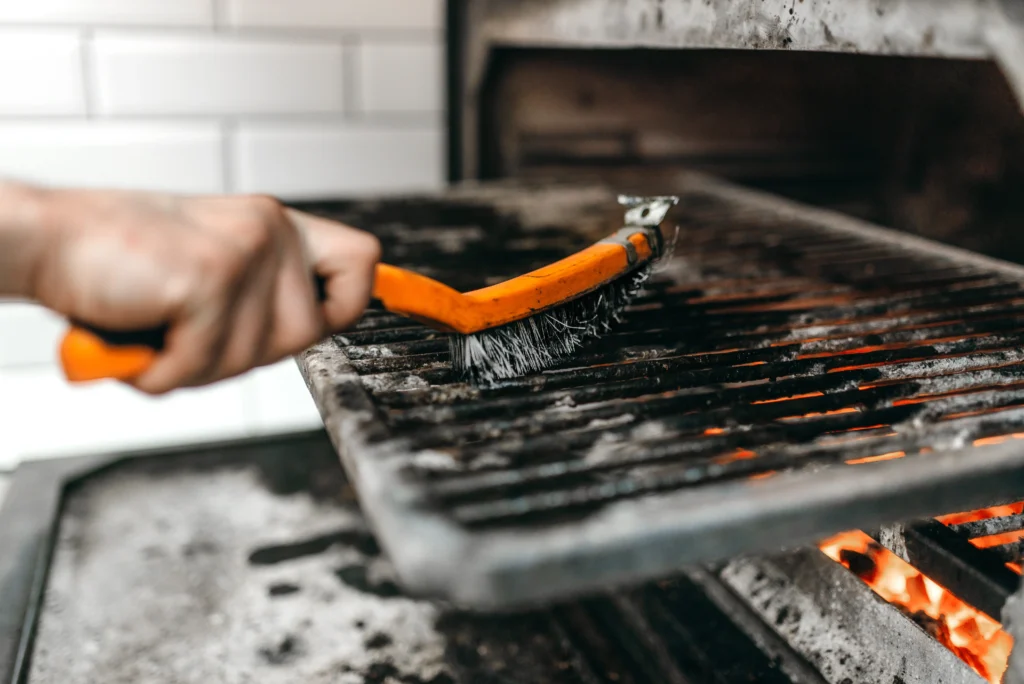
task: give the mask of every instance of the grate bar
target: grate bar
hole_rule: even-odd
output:
[[[951,530],[969,539],[995,535],[1010,532],[1024,530],[1024,514],[1014,514],[1014,515],[998,517],[975,521],[949,526]]]
[[[991,553],[1003,561],[1013,563],[1017,563],[1024,559],[1024,542],[1019,541],[990,547],[987,550]]]

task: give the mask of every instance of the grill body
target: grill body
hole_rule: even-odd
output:
[[[364,505],[405,586],[416,592],[474,607],[498,608],[545,600],[661,575],[683,566],[811,541],[836,531],[1019,500],[1023,454],[1019,440],[989,441],[1018,433],[1024,423],[1022,268],[690,174],[677,180],[683,199],[667,225],[679,229],[675,250],[613,334],[585,350],[571,365],[481,390],[451,376],[444,337],[384,312],[371,312],[353,331],[310,350],[299,363]],[[557,188],[509,184],[459,189],[442,198],[311,208],[379,232],[387,259],[467,290],[553,261],[616,229],[621,218],[612,193],[598,186]]]

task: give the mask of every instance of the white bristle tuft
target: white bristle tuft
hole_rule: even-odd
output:
[[[622,311],[637,294],[650,276],[652,268],[648,265],[616,281],[554,309],[502,326],[470,335],[454,335],[449,338],[453,370],[477,385],[490,385],[498,381],[544,370],[572,357],[586,342],[610,330],[613,323],[619,322]]]

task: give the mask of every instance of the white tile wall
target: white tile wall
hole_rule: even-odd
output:
[[[244,114],[341,112],[343,108],[343,46],[338,42],[299,39],[279,40],[231,37],[220,35],[184,35],[134,34],[98,32],[93,41],[97,91],[96,103],[99,113],[117,115],[150,114]]]
[[[55,185],[136,188],[195,193],[254,191],[274,193],[285,199],[415,191],[440,187],[444,180],[442,108],[443,0],[0,0],[0,175]],[[292,359],[216,386],[153,399],[109,382],[72,388],[63,381],[54,356],[65,321],[33,305],[0,301],[0,472],[26,457],[189,442],[318,427],[321,422]]]
[[[77,32],[70,30],[26,30],[0,29],[0,112],[19,115],[80,115],[85,113],[85,95],[82,80],[81,43]]]
[[[335,187],[346,187],[357,193],[381,193],[436,189],[442,185],[443,136],[437,124],[398,130],[386,125],[359,123],[325,124],[243,124],[238,131],[236,165],[233,172],[241,191],[277,194],[292,197],[321,197],[330,195]]]
[[[440,0],[228,0],[228,15],[231,22],[239,26],[325,28],[350,30],[369,29],[415,29],[438,30],[443,26],[444,1]]]
[[[14,23],[90,25],[139,25],[200,26],[212,24],[213,0],[0,0],[0,23]]]
[[[247,381],[245,397],[247,427],[250,433],[258,435],[318,428],[322,422],[315,404],[293,359],[250,372]]]
[[[31,303],[7,302],[0,300],[0,371],[37,366],[52,366],[57,360],[57,348],[62,334],[68,325],[59,315]]]
[[[47,122],[0,121],[0,176],[14,177],[45,184],[99,187],[117,187],[200,193],[225,191],[222,132],[220,126],[212,122],[71,121]]]
[[[364,41],[359,52],[359,104],[363,110],[371,113],[392,112],[437,112],[443,110],[444,86],[444,53],[442,47],[437,41],[427,40],[420,42],[392,41]]]
[[[0,413],[5,421],[0,449],[0,470],[8,468],[21,458],[28,456],[37,457],[150,446],[245,436],[248,432],[244,393],[246,377],[203,388],[179,391],[159,398],[143,397],[125,386],[110,381],[72,387],[65,382],[59,368],[0,371]]]

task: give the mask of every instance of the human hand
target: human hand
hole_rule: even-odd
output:
[[[193,197],[118,191],[47,190],[36,193],[46,243],[31,271],[26,295],[73,320],[101,329],[133,331],[168,326],[164,348],[150,367],[128,384],[151,394],[218,381],[295,354],[331,332],[346,328],[357,320],[368,303],[380,247],[374,236],[344,225],[288,209],[275,200],[261,196]],[[314,273],[325,279],[327,299],[319,303],[314,286]]]

